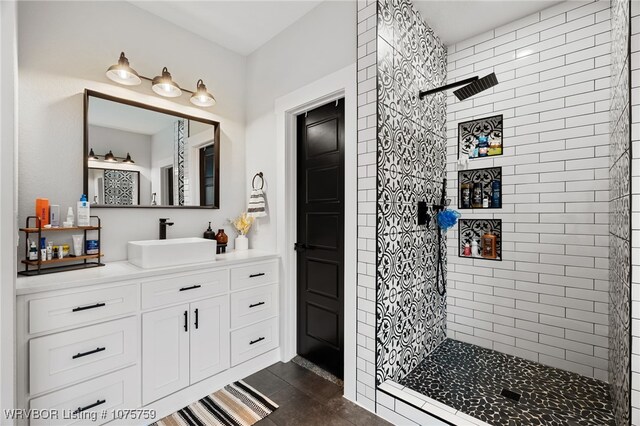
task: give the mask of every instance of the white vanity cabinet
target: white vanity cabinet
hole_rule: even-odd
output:
[[[230,353],[229,349],[229,309],[228,296],[225,295],[153,311],[142,314],[142,358],[143,404],[147,404],[196,382],[229,368]]]
[[[250,251],[220,256],[214,263],[157,270],[145,270],[120,262],[74,274],[70,272],[38,277],[19,278],[17,286],[18,408],[41,410],[65,410],[69,417],[50,422],[35,419],[22,424],[88,424],[80,416],[99,413],[93,426],[114,420],[115,409],[154,409],[160,418],[183,407],[185,401],[194,401],[234,381],[239,380],[279,360],[279,260],[274,254]],[[115,424],[148,424],[157,419],[133,421],[120,418],[115,414]]]

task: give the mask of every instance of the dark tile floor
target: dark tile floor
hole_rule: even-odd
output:
[[[526,425],[615,426],[607,383],[459,341],[447,339],[415,369],[399,383],[420,393],[493,425],[499,426]],[[518,402],[501,395],[504,388],[521,396]]]
[[[390,424],[361,407],[343,398],[343,388],[292,362],[275,364],[244,379],[249,384],[267,396],[279,405],[278,409],[267,417],[255,424],[259,426],[311,425],[336,426],[373,426]]]

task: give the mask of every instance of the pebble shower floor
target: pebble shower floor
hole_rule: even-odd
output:
[[[609,393],[609,385],[604,382],[509,355],[451,339],[447,339],[399,383],[420,393],[495,426],[520,425],[577,425],[594,426],[615,425]]]

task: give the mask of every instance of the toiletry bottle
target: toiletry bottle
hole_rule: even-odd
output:
[[[36,203],[35,212],[40,221],[40,226],[44,228],[49,222],[50,213],[49,212],[49,200],[45,198],[37,198]]]
[[[47,260],[46,237],[41,237],[40,242],[40,259],[43,261]]]
[[[484,196],[482,203],[482,208],[488,208],[489,206],[489,198],[488,196]]]
[[[210,221],[208,227],[206,230],[203,235],[203,238],[208,239],[215,240],[215,233],[212,229],[211,227],[211,223]]]
[[[482,257],[489,259],[496,259],[497,255],[496,251],[497,243],[497,237],[490,233],[485,233],[482,238]]]
[[[491,207],[496,208],[501,208],[501,197],[500,192],[501,182],[498,180],[493,180],[492,183],[491,205]]]
[[[60,206],[58,205],[51,205],[50,208],[50,223],[52,227],[59,227],[61,223],[60,220]]]
[[[35,241],[31,240],[30,243],[30,245],[28,259],[33,261],[38,260],[38,249],[36,245]]]
[[[481,182],[477,182],[473,184],[472,201],[472,207],[475,208],[482,208],[483,204],[483,185]]]
[[[478,146],[477,141],[474,141],[472,146],[473,158],[477,158],[479,155]]]
[[[472,187],[471,183],[465,183],[461,184],[461,193],[460,197],[461,201],[461,208],[463,209],[467,209],[471,208],[471,193]]]
[[[488,153],[489,146],[488,143],[488,138],[485,136],[478,136],[478,156],[481,157],[486,157]]]
[[[463,252],[463,256],[471,257],[471,248],[469,243],[465,243]]]
[[[471,253],[473,257],[480,257],[480,255],[478,241],[474,239],[471,244]]]
[[[151,204],[152,206],[156,206],[157,205],[156,196],[157,195],[154,191],[154,193],[152,193],[152,197]]]
[[[74,215],[73,208],[71,207],[68,208],[67,216],[66,220],[63,225],[65,227],[73,227],[74,225]]]
[[[87,198],[85,194],[83,194],[77,204],[77,225],[83,227],[90,226],[90,206],[88,202]]]
[[[48,242],[46,248],[46,260],[50,261],[51,260],[53,259],[53,244],[52,242]]]

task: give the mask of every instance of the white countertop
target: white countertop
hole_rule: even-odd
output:
[[[215,261],[203,263],[174,266],[162,268],[144,269],[133,265],[126,261],[111,262],[102,267],[98,267],[87,269],[46,274],[37,276],[18,276],[16,283],[16,295],[22,295],[54,290],[66,289],[83,286],[101,284],[122,281],[148,278],[153,276],[196,271],[211,268],[224,267],[249,261],[257,261],[274,259],[278,257],[276,253],[252,249],[243,251],[234,251],[216,255]]]

